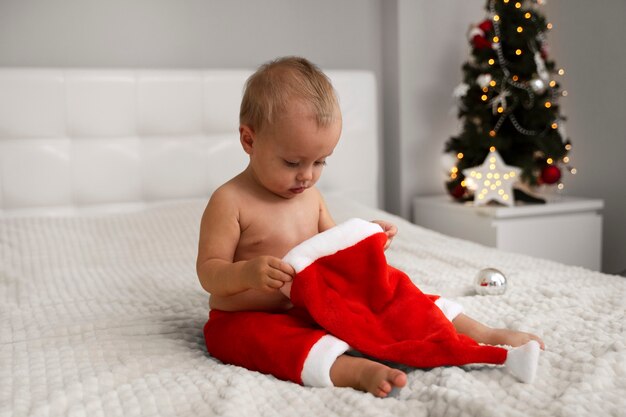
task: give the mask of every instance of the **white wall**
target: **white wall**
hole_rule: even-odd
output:
[[[390,211],[409,217],[412,196],[444,193],[443,178],[440,162],[444,144],[448,137],[458,132],[451,93],[462,77],[461,66],[468,56],[466,33],[469,24],[484,18],[484,0],[261,0],[49,0],[0,0],[0,66],[159,67],[253,67],[275,56],[294,54],[306,56],[324,68],[360,68],[374,71],[380,79],[383,144],[385,205]],[[568,181],[566,192],[574,195],[605,198],[604,270],[610,273],[626,270],[626,222],[621,221],[621,213],[626,212],[626,187],[622,181],[626,144],[622,119],[626,111],[623,81],[625,32],[622,23],[626,5],[623,0],[592,2],[581,0],[548,0],[545,12],[556,28],[548,37],[554,60],[567,70],[563,83],[570,94],[563,102],[564,114],[569,117],[568,130],[574,144],[573,159],[579,171],[578,177]]]

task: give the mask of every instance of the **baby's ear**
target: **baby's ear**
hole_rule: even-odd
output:
[[[240,142],[244,150],[248,154],[252,154],[253,145],[255,140],[255,136],[254,131],[250,126],[246,125],[241,125],[239,128],[240,138]]]

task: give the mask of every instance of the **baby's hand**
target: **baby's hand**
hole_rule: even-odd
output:
[[[244,278],[250,288],[268,291],[274,291],[281,288],[284,284],[291,281],[295,272],[292,266],[275,257],[269,256],[261,256],[247,261],[243,269]]]
[[[389,222],[381,220],[373,220],[372,222],[377,224],[381,226],[383,230],[387,237],[387,241],[384,247],[384,251],[385,250],[390,246],[391,242],[396,234],[397,234],[397,227],[393,224]]]

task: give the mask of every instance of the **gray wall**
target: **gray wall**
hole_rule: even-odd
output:
[[[461,65],[468,57],[466,34],[469,24],[484,17],[484,0],[453,0],[435,2],[407,0],[382,1],[383,29],[383,52],[396,48],[395,57],[383,58],[384,106],[385,139],[387,143],[385,159],[387,169],[385,173],[386,208],[409,219],[412,199],[417,195],[440,194],[445,192],[444,183],[445,177],[441,167],[441,161],[444,143],[451,134],[456,133],[458,123],[451,92],[462,79]]]
[[[268,0],[0,0],[0,65],[5,66],[166,67],[255,67],[273,57],[280,55],[302,54],[322,66],[337,68],[365,68],[378,70],[380,63],[380,35],[379,4],[377,0],[309,1]]]
[[[626,90],[624,74],[626,70],[626,27],[623,22],[626,15],[626,0],[604,0],[596,3],[583,0],[549,0],[546,9],[554,27],[549,37],[552,47],[552,54],[566,71],[562,81],[569,94],[562,102],[564,114],[568,117],[567,130],[573,141],[572,159],[579,173],[567,182],[568,194],[605,199],[603,238],[603,271],[626,275],[626,222],[623,217],[626,212],[626,112]]]
[[[437,2],[420,0],[112,0],[0,0],[0,66],[141,67],[253,67],[275,56],[294,54],[306,56],[326,69],[356,68],[372,70],[378,75],[381,95],[382,130],[385,138],[381,156],[385,166],[383,185],[386,209],[409,218],[412,196],[442,193],[444,177],[440,163],[444,141],[459,130],[450,94],[461,78],[461,66],[469,53],[465,35],[469,24],[484,18],[484,0],[444,0]],[[604,270],[613,273],[626,269],[626,222],[621,222],[621,213],[626,211],[626,189],[621,178],[626,150],[622,122],[626,108],[621,73],[625,67],[623,18],[626,4],[623,0],[588,2],[581,0],[549,0],[545,12],[556,27],[548,38],[553,59],[567,70],[562,82],[570,94],[563,102],[564,114],[569,117],[567,127],[574,144],[572,159],[579,171],[577,176],[567,180],[566,194],[602,198],[606,201],[604,236]]]

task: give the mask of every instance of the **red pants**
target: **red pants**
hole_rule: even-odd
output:
[[[347,351],[349,347],[346,343],[329,334],[314,323],[306,311],[297,308],[293,308],[287,312],[276,313],[258,312],[227,312],[216,310],[210,311],[210,319],[203,328],[208,352],[214,357],[225,363],[234,364],[251,370],[273,375],[278,378],[309,386],[333,386],[330,377],[330,368],[338,356]]]
[[[209,354],[225,363],[241,366],[251,370],[273,375],[280,379],[291,381],[302,385],[320,387],[333,386],[330,377],[330,368],[338,356],[350,349],[348,344],[329,334],[314,322],[304,309],[294,308],[286,312],[272,313],[251,311],[247,312],[227,312],[216,310],[210,311],[210,318],[204,327],[205,341]],[[462,311],[462,306],[444,298],[439,298],[435,303],[451,321]]]

